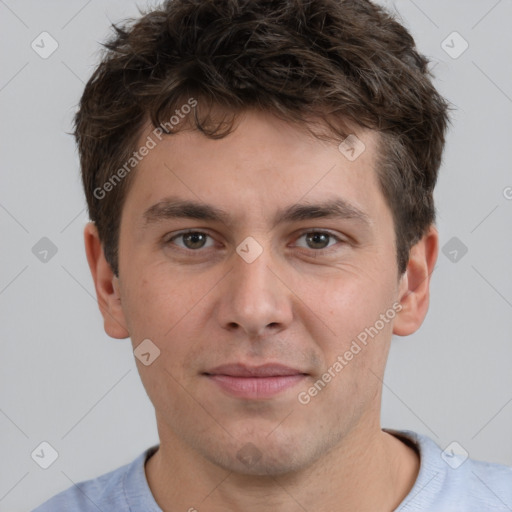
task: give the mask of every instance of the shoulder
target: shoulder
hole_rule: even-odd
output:
[[[504,465],[474,460],[460,447],[450,445],[443,451],[436,442],[427,436],[410,431],[402,431],[383,429],[405,441],[415,445],[420,455],[420,471],[413,487],[405,499],[396,512],[422,511],[449,512],[489,511],[500,512],[510,512],[512,508],[512,467]]]
[[[36,508],[31,512],[58,512],[70,510],[81,512],[96,512],[100,510],[107,512],[111,511],[120,512],[129,511],[131,495],[135,492],[140,495],[150,492],[145,478],[144,467],[145,460],[155,451],[157,447],[151,447],[143,452],[133,461],[121,467],[95,478],[77,483],[53,497]]]

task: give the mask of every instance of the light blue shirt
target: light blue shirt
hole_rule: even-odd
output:
[[[395,512],[512,512],[512,467],[466,459],[450,450],[444,454],[437,444],[427,436],[410,431],[383,429],[409,444],[416,446],[420,454],[420,470],[414,486]],[[145,474],[144,466],[146,459],[156,451],[159,446],[153,446],[142,453],[132,462],[113,471],[94,479],[82,482],[58,494],[37,508],[32,512],[99,512],[162,512],[151,492]]]

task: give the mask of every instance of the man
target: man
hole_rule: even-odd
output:
[[[470,460],[449,466],[441,457],[441,450],[428,436],[380,428],[382,380],[392,335],[406,336],[420,328],[429,307],[429,281],[439,251],[433,197],[448,121],[448,105],[431,84],[425,58],[417,52],[409,32],[381,8],[365,0],[302,0],[271,2],[252,0],[172,0],[116,32],[101,63],[86,86],[75,121],[84,185],[91,221],[85,228],[85,246],[107,334],[114,338],[131,338],[141,379],[155,408],[160,444],[145,451],[133,463],[65,491],[38,508],[37,512],[66,510],[137,511],[393,511],[512,511],[512,468]]]

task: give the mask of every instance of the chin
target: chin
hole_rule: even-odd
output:
[[[260,437],[256,436],[241,436],[236,443],[219,450],[219,445],[216,446],[217,450],[201,450],[204,457],[214,464],[228,471],[241,475],[266,476],[276,476],[288,474],[302,469],[313,463],[316,458],[313,448],[310,443],[303,443],[290,439],[276,439],[270,440],[266,434]],[[301,451],[296,448],[302,446]]]

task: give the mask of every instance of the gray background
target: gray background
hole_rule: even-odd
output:
[[[134,3],[119,0],[29,1],[0,0],[0,29],[2,64],[0,72],[1,154],[0,222],[2,230],[0,283],[1,339],[0,372],[0,511],[25,511],[76,482],[99,475],[129,462],[149,446],[158,442],[153,410],[139,379],[128,340],[114,340],[105,335],[83,247],[82,231],[87,218],[73,137],[68,134],[78,100],[98,58],[99,43],[109,34],[109,23],[139,14]],[[384,383],[382,426],[393,428],[405,428],[428,434],[443,448],[455,440],[474,458],[512,465],[512,380],[511,363],[512,301],[511,256],[512,176],[510,164],[512,105],[511,31],[512,1],[496,0],[399,0],[382,3],[396,10],[417,41],[418,48],[431,59],[439,90],[455,107],[436,196],[441,247],[456,237],[440,256],[433,275],[430,312],[421,330],[411,337],[394,339]],[[58,459],[45,471],[30,456],[43,440],[50,443],[58,452]],[[44,60],[30,45],[45,30],[59,43],[56,51]],[[34,247],[44,236],[51,240],[58,250],[41,262]],[[469,43],[468,49],[455,59],[464,42],[452,32],[456,31]],[[44,51],[52,48],[47,38]],[[469,249],[463,256],[461,243]]]

